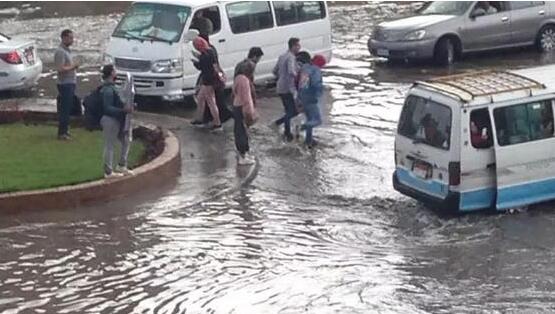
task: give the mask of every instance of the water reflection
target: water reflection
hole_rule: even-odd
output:
[[[192,131],[179,120],[168,119],[165,125],[176,133],[182,143],[182,175],[174,186],[150,195],[135,195],[124,201],[71,211],[26,213],[4,217],[0,223],[0,312],[11,313],[272,313],[358,313],[549,312],[555,307],[551,226],[555,221],[552,205],[516,215],[474,215],[445,218],[392,191],[390,179],[393,168],[393,137],[403,97],[413,81],[476,69],[526,66],[553,62],[552,55],[541,55],[527,49],[469,56],[451,68],[443,69],[426,64],[388,64],[367,54],[366,42],[372,25],[398,12],[408,12],[414,5],[372,4],[331,7],[334,36],[335,59],[325,71],[325,82],[328,87],[324,125],[314,131],[321,144],[313,153],[297,145],[286,145],[266,125],[281,112],[281,104],[266,90],[260,102],[262,120],[252,133],[252,142],[261,167],[254,169],[237,169],[230,135],[215,136]],[[70,23],[91,31],[89,22],[99,28],[91,40],[79,48],[92,65],[104,42],[117,17],[104,15],[95,17],[28,20],[22,33],[34,36],[34,30],[45,30],[40,40],[46,54],[56,43],[58,25]],[[24,25],[19,21],[10,21],[15,27]],[[257,176],[244,185],[239,182]]]

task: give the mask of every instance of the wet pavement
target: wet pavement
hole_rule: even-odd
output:
[[[258,159],[257,168],[236,168],[230,124],[222,135],[191,129],[183,119],[141,114],[141,119],[160,123],[174,131],[181,139],[183,161],[181,178],[165,187],[151,189],[122,201],[68,211],[22,213],[3,217],[0,224],[0,313],[375,313],[527,313],[552,312],[555,308],[555,274],[552,225],[555,221],[554,205],[543,205],[519,214],[442,216],[392,191],[390,178],[393,170],[393,136],[404,95],[413,81],[473,69],[519,67],[552,63],[552,55],[540,55],[529,49],[467,56],[453,68],[440,69],[427,65],[390,65],[370,56],[365,45],[372,25],[397,12],[411,9],[406,5],[370,4],[331,7],[334,40],[334,60],[324,72],[327,88],[324,126],[314,132],[322,144],[312,153],[295,144],[286,144],[266,125],[281,112],[281,105],[270,90],[261,92],[260,107],[262,119],[252,132],[252,143]],[[0,21],[0,29],[22,29],[22,35],[37,39],[43,48],[40,52],[47,64],[57,41],[57,32],[67,25],[94,36],[89,40],[79,40],[76,49],[91,70],[80,77],[84,84],[95,84],[98,55],[120,14],[21,20]],[[52,75],[49,69],[35,92],[3,96],[5,102],[16,101],[52,107]],[[189,118],[191,110],[174,108],[177,114]]]

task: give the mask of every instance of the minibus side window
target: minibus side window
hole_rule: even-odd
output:
[[[511,145],[549,138],[554,136],[554,128],[552,104],[551,100],[536,102],[494,109],[494,116],[497,134],[497,139],[500,146],[504,146]]]
[[[416,143],[423,143],[441,149],[449,150],[450,145],[451,123],[451,109],[446,106],[425,98],[413,95],[408,96],[402,111],[399,123],[398,130],[399,134],[411,139]]]
[[[325,2],[317,1],[277,1],[273,3],[274,9],[276,16],[276,21],[278,26],[291,25],[291,24],[300,23],[313,20],[322,19],[326,17]]]
[[[489,148],[493,146],[491,123],[488,110],[486,109],[478,109],[472,111],[470,115],[470,133],[471,143],[474,148],[480,149],[484,149]]]
[[[226,7],[231,29],[234,34],[238,34],[243,33],[265,29],[272,28],[274,25],[273,17],[271,11],[269,2],[245,1],[246,2],[241,2],[229,4]]]
[[[209,35],[217,33],[221,30],[221,21],[219,8],[216,6],[200,9],[195,12],[193,16],[193,19],[191,23],[190,29],[198,29],[202,34],[201,30],[206,27],[206,23],[204,19],[209,20],[212,27],[209,31]]]

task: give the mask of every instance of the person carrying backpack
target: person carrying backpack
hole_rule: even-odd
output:
[[[104,138],[104,149],[103,153],[104,161],[104,175],[106,179],[116,178],[125,175],[133,175],[132,171],[127,168],[128,157],[131,139],[130,128],[126,128],[126,123],[128,116],[133,110],[133,106],[124,103],[115,87],[116,72],[113,65],[105,65],[102,70],[103,85],[100,90],[103,114],[100,123]],[[113,167],[113,160],[116,141],[121,142],[121,154],[118,165],[114,170]]]
[[[320,55],[316,55],[312,58],[311,62],[303,65],[300,71],[298,86],[298,100],[302,105],[306,118],[306,122],[301,125],[301,130],[306,130],[305,143],[309,148],[313,148],[316,144],[313,138],[313,128],[319,126],[322,122],[320,110],[320,105],[323,92],[323,85],[321,69],[325,66],[326,60],[324,56]]]

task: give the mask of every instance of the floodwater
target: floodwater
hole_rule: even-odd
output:
[[[518,214],[442,216],[392,191],[390,178],[393,168],[393,136],[403,97],[412,81],[472,69],[518,67],[552,63],[552,55],[542,56],[528,49],[470,56],[450,69],[439,69],[426,65],[389,65],[370,56],[365,48],[370,26],[395,13],[410,10],[409,5],[373,4],[331,7],[334,36],[334,60],[325,72],[325,83],[329,88],[325,124],[315,132],[322,145],[312,154],[293,145],[286,145],[265,125],[279,114],[281,105],[267,90],[261,100],[262,121],[251,135],[259,164],[245,184],[239,184],[245,174],[236,170],[230,131],[220,137],[197,133],[175,121],[167,124],[181,139],[183,147],[183,175],[173,184],[120,202],[66,211],[21,213],[2,217],[0,224],[0,313],[478,313],[534,313],[555,311],[554,225],[555,210],[548,204]],[[56,44],[58,30],[68,26],[93,37],[79,40],[75,48],[90,71],[81,75],[82,84],[95,80],[99,54],[120,13],[91,16],[39,17],[24,20],[18,17],[0,22],[0,30],[18,30],[22,35],[36,39],[42,48],[41,55],[47,64]],[[45,104],[52,95],[52,73],[48,66],[38,89],[28,94],[3,96]]]

